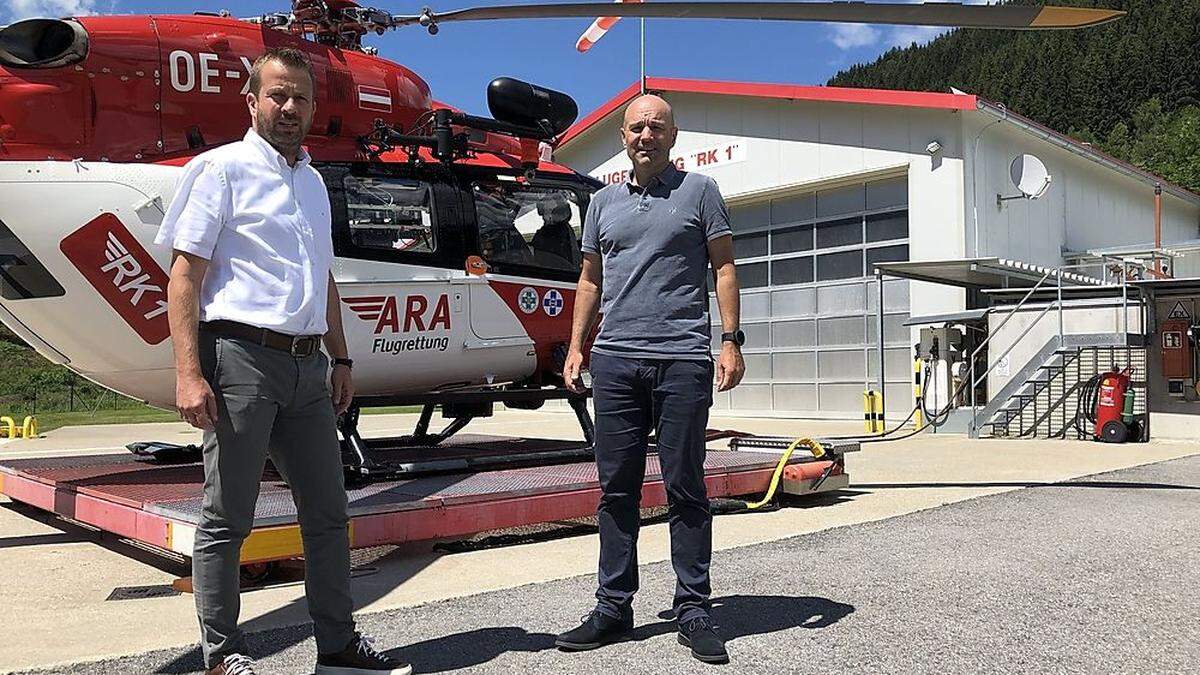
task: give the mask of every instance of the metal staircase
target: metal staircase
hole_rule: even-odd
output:
[[[1133,367],[1133,387],[1141,410],[1135,409],[1135,413],[1145,412],[1146,340],[1145,335],[1122,332],[1074,334],[1065,333],[1062,288],[1066,267],[1048,271],[1008,312],[970,356],[969,386],[971,411],[970,436],[1065,438],[1070,434],[1081,438],[1091,433],[1078,405],[1080,389],[1095,375],[1117,368]],[[1058,313],[1058,330],[1000,390],[991,394],[986,405],[977,408],[974,396],[976,388],[987,380],[987,376],[1038,324],[1052,309]],[[976,374],[974,365],[982,352],[999,332],[1040,291],[1056,290],[1056,300],[1045,304],[1032,321],[992,363],[982,374]],[[1128,327],[1130,309],[1141,311],[1141,300],[1130,300],[1124,272],[1121,277],[1121,324]],[[1045,284],[1053,278],[1054,288]]]
[[[1092,377],[1115,368],[1133,367],[1136,399],[1135,413],[1144,412],[1146,351],[1143,336],[1132,334],[1078,334],[1052,337],[1028,366],[1003,389],[977,415],[979,422],[975,436],[1045,438],[1081,438],[1091,433],[1087,423],[1080,419],[1082,412],[1078,398],[1082,387]]]

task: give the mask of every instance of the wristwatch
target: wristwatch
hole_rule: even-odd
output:
[[[726,332],[722,333],[721,338],[722,342],[733,342],[739,347],[745,344],[745,334],[740,328],[732,332]]]
[[[353,360],[349,358],[335,358],[332,360],[334,365],[342,365],[348,368],[352,369],[353,365]]]

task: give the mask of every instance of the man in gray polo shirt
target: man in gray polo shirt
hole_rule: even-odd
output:
[[[632,600],[638,586],[636,544],[639,525],[639,507],[650,432],[653,428],[668,497],[672,558],[677,581],[674,605],[680,640],[702,661],[723,662],[729,659],[723,642],[714,630],[710,614],[711,517],[704,479],[705,435],[714,377],[706,285],[709,263],[716,272],[716,288],[723,329],[721,354],[716,366],[716,385],[721,392],[737,385],[744,372],[739,325],[739,301],[728,213],[715,181],[703,175],[679,171],[669,159],[677,134],[671,107],[659,96],[644,95],[626,108],[620,136],[634,167],[628,181],[601,189],[591,200],[583,230],[584,261],[575,301],[572,339],[563,374],[569,388],[582,392],[583,348],[601,312],[604,318],[590,356],[595,412],[595,454],[603,494],[598,511],[601,548],[596,607],[580,626],[557,637],[556,645],[565,650],[588,650],[625,637],[633,628]]]

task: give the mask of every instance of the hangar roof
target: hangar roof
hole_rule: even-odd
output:
[[[718,81],[672,78],[646,77],[646,89],[654,91],[832,102],[954,110],[976,110],[977,97],[969,94],[923,92],[801,85]],[[598,108],[579,120],[562,135],[557,148],[562,148],[634,99],[642,91],[636,81]]]
[[[719,81],[656,77],[647,77],[645,89],[654,91],[748,97],[963,111],[976,111],[997,119],[1005,120],[1027,132],[1061,148],[1151,186],[1161,184],[1164,192],[1200,207],[1200,195],[1040,124],[1033,120],[1011,111],[1001,104],[992,103],[974,95],[960,92],[947,93],[801,85]],[[579,120],[564,133],[557,144],[557,149],[564,148],[634,99],[641,91],[640,83],[634,82],[601,106]]]

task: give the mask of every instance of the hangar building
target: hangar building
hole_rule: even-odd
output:
[[[1121,251],[1144,252],[1155,248],[1155,187],[1161,186],[1161,247],[1173,250],[1174,277],[1200,277],[1200,256],[1182,254],[1200,244],[1200,196],[973,95],[654,78],[645,87],[666,97],[674,107],[679,134],[673,153],[677,166],[713,176],[730,206],[741,286],[747,374],[742,386],[716,397],[714,413],[840,418],[861,418],[864,390],[876,386],[878,369],[875,263],[945,261],[960,272],[974,260],[1013,269],[1042,270],[1074,263],[1080,276],[1104,277],[1100,262]],[[916,273],[906,276],[889,275],[883,286],[886,397],[889,416],[904,415],[912,408],[914,343],[919,340],[919,325],[906,325],[911,317],[952,316],[993,303],[979,285],[932,283]],[[624,180],[630,165],[618,138],[622,110],[640,91],[636,82],[576,123],[556,146],[554,159],[608,183]],[[1009,177],[1012,162],[1027,152],[1042,160],[1052,181],[1040,199],[1024,199]],[[998,372],[1018,373],[1024,364],[1017,363]],[[989,374],[996,391],[1006,383]]]

